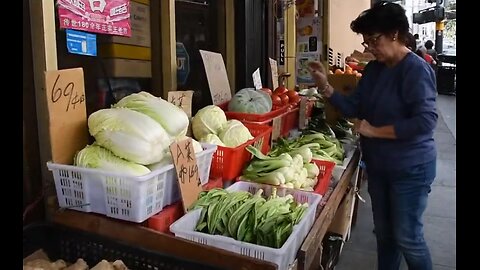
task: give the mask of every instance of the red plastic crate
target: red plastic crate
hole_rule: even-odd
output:
[[[335,166],[335,163],[330,161],[320,160],[315,160],[314,158],[313,162],[315,162],[319,169],[320,173],[317,179],[319,179],[318,180],[317,184],[314,189],[314,192],[323,196],[326,192],[328,189],[330,182],[333,170]]]
[[[254,138],[243,144],[235,148],[218,146],[216,151],[213,156],[210,172],[210,177],[213,178],[220,177],[225,181],[234,179],[240,175],[244,167],[251,159],[251,154],[246,149],[247,145],[252,145],[265,154],[270,150],[270,137],[273,129],[270,126],[244,123]]]
[[[221,177],[217,177],[217,178],[207,180],[209,181],[201,188],[205,191],[208,191],[214,188],[223,188],[223,181]]]
[[[182,201],[180,200],[175,203],[168,206],[164,208],[157,214],[149,218],[147,224],[148,228],[164,233],[172,234],[169,230],[170,225],[181,217],[182,217],[184,213]]]
[[[161,211],[157,214],[151,217],[147,221],[147,227],[163,233],[171,233],[169,230],[170,225],[181,217],[183,216],[183,205],[181,200],[180,200],[166,207]],[[222,178],[215,178],[213,179],[209,179],[207,183],[201,187],[203,190],[207,191],[214,188],[223,188],[223,183]]]
[[[283,113],[287,112],[287,111],[289,107],[288,105],[281,107],[277,109],[273,108],[273,110],[269,112],[262,114],[256,114],[244,113],[234,112],[228,111],[228,107],[229,101],[226,102],[219,105],[218,106],[225,112],[227,119],[235,119],[241,121],[241,122],[245,121],[252,122],[263,122],[267,121],[267,122],[272,120]]]
[[[294,129],[298,128],[299,122],[299,108],[297,107],[291,110],[283,116],[282,122],[280,135],[284,137],[288,136],[290,131]]]
[[[335,163],[333,162],[322,160],[312,160],[318,167],[320,172],[318,176],[317,177],[317,183],[314,188],[313,192],[319,194],[323,196],[326,192],[328,189],[330,182],[333,170],[335,166]],[[235,181],[243,181],[245,180],[240,180],[240,177],[236,177]]]

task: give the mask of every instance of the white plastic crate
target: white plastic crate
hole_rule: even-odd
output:
[[[277,188],[277,194],[280,196],[291,194],[297,202],[307,202],[309,206],[302,219],[299,224],[295,225],[291,234],[281,248],[277,249],[239,241],[229,237],[218,235],[212,235],[195,231],[196,226],[201,213],[201,209],[199,209],[189,212],[170,226],[170,230],[175,236],[240,254],[277,264],[279,270],[287,270],[294,261],[298,250],[312,226],[315,219],[316,208],[323,196],[312,192],[308,192],[290,189]],[[240,181],[227,188],[227,190],[234,191],[242,190],[247,191],[253,194],[260,188],[264,190],[264,196],[270,196],[273,186]]]
[[[337,182],[341,177],[346,168],[350,162],[357,147],[355,144],[343,144],[343,145],[345,152],[345,157],[342,164],[340,165],[335,165],[334,169],[333,170],[332,175]]]
[[[53,163],[47,161],[47,167],[53,173],[59,206],[85,212],[93,212],[124,220],[141,223],[161,210],[175,199],[180,196],[178,188],[177,177],[173,163],[143,176],[129,176],[109,171]],[[211,161],[217,146],[208,144],[202,144],[204,150],[196,155],[200,178],[203,185],[208,181]]]

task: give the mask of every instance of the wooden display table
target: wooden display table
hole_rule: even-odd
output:
[[[260,260],[175,237],[168,234],[164,234],[142,226],[142,225],[109,218],[105,216],[71,210],[55,210],[51,212],[51,221],[66,226],[116,239],[128,244],[138,246],[165,254],[190,260],[227,269],[250,270],[272,270],[277,268],[275,264]],[[356,181],[352,181],[352,177],[356,177],[360,157],[360,153],[357,149],[354,155],[332,193],[323,207],[318,209],[319,214],[304,242],[297,254],[297,259],[291,269],[320,269],[320,260],[322,253],[322,241],[327,231],[334,220],[337,210],[346,194],[356,185]],[[59,207],[50,202],[49,207]]]

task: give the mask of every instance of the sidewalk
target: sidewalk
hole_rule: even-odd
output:
[[[456,116],[456,100],[455,96],[438,95],[437,102],[439,115],[437,127],[434,134],[438,152],[437,161],[437,176],[432,186],[432,191],[430,195],[427,209],[424,215],[424,225],[425,237],[430,249],[435,270],[456,270],[456,264]],[[371,204],[365,183],[359,194],[367,201],[359,205],[356,225],[352,229],[350,239],[345,245],[335,270],[376,270],[376,241],[373,232],[373,220],[371,210]],[[408,269],[404,261],[400,270]]]

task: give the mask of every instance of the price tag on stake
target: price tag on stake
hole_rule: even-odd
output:
[[[170,144],[170,149],[177,175],[177,179],[180,189],[183,205],[185,212],[197,199],[199,194],[202,190],[201,182],[199,176],[198,167],[194,150],[192,143],[192,139],[190,138]]]
[[[280,137],[282,125],[282,116],[277,116],[279,117],[275,117],[272,121],[272,132],[271,141],[274,142],[279,137]]]
[[[261,90],[263,86],[261,79],[260,71],[258,67],[252,75],[254,86],[256,90]]]
[[[272,91],[278,88],[278,68],[277,61],[271,58],[269,58],[270,65],[271,69],[272,83],[273,87]]]
[[[299,109],[299,129],[301,130],[305,129],[307,124],[308,124],[308,120],[306,117],[307,104],[308,98],[304,97],[301,97],[301,99]]]
[[[83,69],[81,68],[74,68],[72,69],[49,71],[45,71],[45,84],[49,123],[49,128],[53,162],[63,164],[72,164],[75,153],[84,148],[88,142],[88,131],[86,110],[86,106]]]

